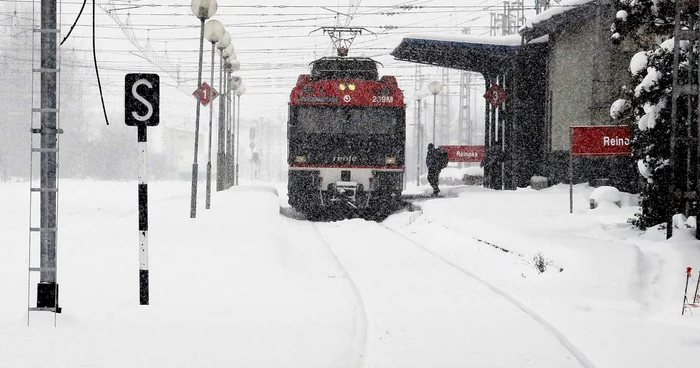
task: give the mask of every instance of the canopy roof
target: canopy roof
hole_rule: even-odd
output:
[[[495,74],[502,73],[511,67],[510,59],[529,45],[522,45],[522,37],[518,35],[496,36],[450,35],[445,36],[427,35],[407,35],[391,53],[396,59],[413,62],[457,69],[480,72],[484,74]],[[532,43],[547,42],[546,38],[534,41]]]

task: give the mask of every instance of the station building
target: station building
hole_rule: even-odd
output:
[[[610,37],[615,11],[611,3],[604,1],[563,0],[557,8],[550,8],[531,18],[516,35],[496,36],[452,35],[447,36],[407,35],[391,54],[399,60],[482,73],[488,89],[495,83],[507,92],[507,100],[496,108],[487,103],[485,114],[485,139],[484,186],[496,189],[513,189],[529,185],[533,176],[546,176],[551,184],[569,181],[569,164],[571,151],[570,126],[617,125],[610,115],[610,105],[622,96],[622,87],[630,81],[629,60],[636,50],[626,44],[614,45]],[[578,157],[572,159],[575,183],[588,182],[594,185],[602,184],[613,185],[626,190],[636,190],[638,180],[635,164],[629,156]]]

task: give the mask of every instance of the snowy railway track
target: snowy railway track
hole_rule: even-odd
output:
[[[316,224],[311,222],[314,231],[325,247],[336,265],[349,285],[357,302],[357,307],[354,320],[356,330],[354,341],[356,352],[355,356],[344,366],[348,368],[364,368],[365,366],[367,353],[368,319],[362,296],[356,284],[337,255],[333,250],[328,241]]]
[[[482,284],[498,295],[505,299],[520,310],[529,316],[553,335],[559,341],[561,345],[573,355],[584,368],[596,368],[595,364],[579,349],[558,329],[536,312],[519,301],[501,289],[464,268],[432,251],[427,247],[405,235],[400,233],[381,223],[377,223],[378,226],[404,239],[421,250],[440,260],[454,269],[463,274]]]

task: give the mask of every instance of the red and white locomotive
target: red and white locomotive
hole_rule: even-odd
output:
[[[339,56],[321,58],[312,62],[310,74],[300,75],[290,95],[288,123],[287,127],[289,176],[288,185],[289,204],[297,210],[312,216],[328,212],[345,213],[349,210],[361,211],[381,211],[401,201],[405,159],[405,107],[403,93],[393,76],[379,76],[377,62],[369,58],[343,56],[345,50],[339,50]]]

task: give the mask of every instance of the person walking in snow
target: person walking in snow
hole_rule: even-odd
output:
[[[440,191],[439,187],[439,176],[441,169],[447,166],[446,157],[446,152],[440,148],[436,149],[433,143],[428,144],[428,151],[426,157],[426,165],[428,169],[428,173],[427,178],[429,183],[433,189],[433,196],[437,196]]]

